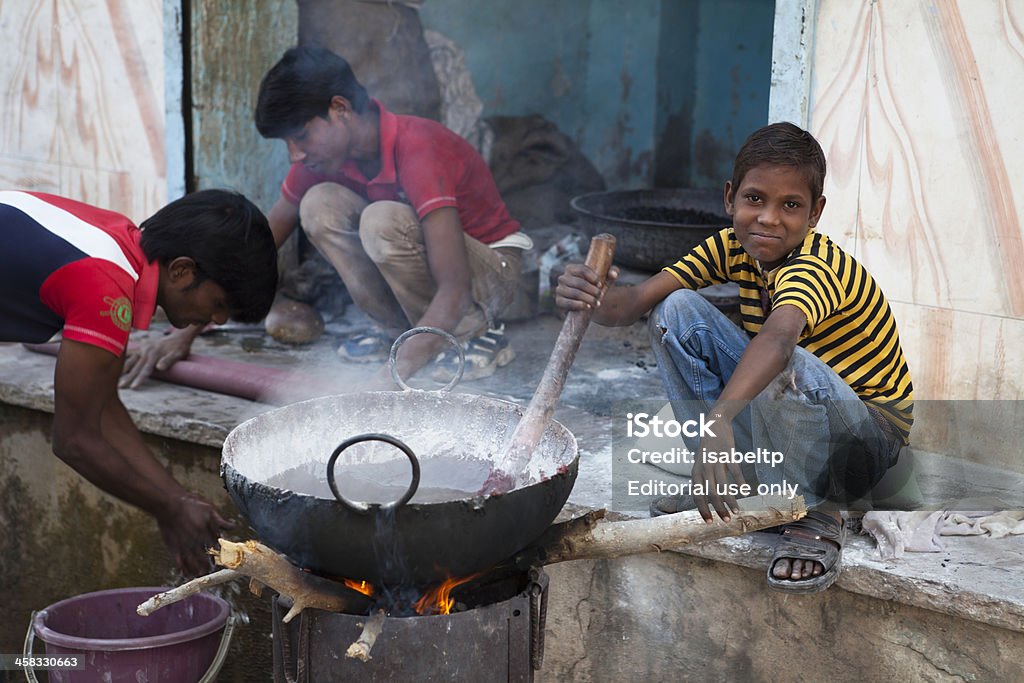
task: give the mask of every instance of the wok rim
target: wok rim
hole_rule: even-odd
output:
[[[277,496],[286,495],[305,499],[323,501],[341,504],[335,499],[271,486],[243,472],[237,465],[235,458],[238,454],[235,444],[247,428],[251,429],[252,423],[273,414],[278,414],[311,404],[319,404],[342,398],[352,400],[358,397],[386,395],[390,398],[398,396],[428,396],[433,398],[450,399],[457,396],[459,401],[470,401],[483,400],[487,402],[512,408],[517,416],[522,419],[524,408],[515,402],[479,394],[452,394],[412,389],[401,391],[385,391],[359,392],[317,397],[275,408],[247,419],[231,430],[223,442],[221,453],[220,476],[226,487],[228,466],[250,486],[259,487],[262,492]],[[578,442],[572,431],[557,419],[550,418],[544,432],[554,428],[559,432],[559,438],[565,439],[565,452],[571,452],[573,457],[567,462],[559,463],[554,472],[540,479],[533,479],[506,492],[484,496],[478,494],[468,497],[430,503],[407,502],[399,509],[419,510],[456,503],[473,505],[492,498],[509,494],[570,474],[573,484],[578,474],[580,455]],[[386,503],[367,503],[367,513],[378,513]],[[492,460],[488,458],[474,458],[478,460]]]

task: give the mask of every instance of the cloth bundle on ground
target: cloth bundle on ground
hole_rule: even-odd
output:
[[[900,558],[907,552],[939,552],[943,550],[942,536],[964,536],[968,535],[987,536],[994,538],[1024,534],[1024,510],[950,511],[949,510],[904,512],[898,511],[873,511],[866,513],[862,521],[863,529],[875,539],[883,559]]]
[[[528,229],[569,222],[576,218],[569,202],[577,195],[606,189],[601,175],[572,139],[560,131],[557,125],[536,114],[528,116],[494,116],[484,119],[494,133],[493,148],[489,162],[498,188],[510,213]]]

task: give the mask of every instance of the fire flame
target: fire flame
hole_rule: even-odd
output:
[[[421,615],[433,615],[437,614],[444,615],[450,614],[454,601],[450,596],[450,592],[456,587],[481,575],[482,571],[461,578],[447,579],[438,586],[430,589],[414,604],[415,611]]]
[[[374,590],[373,586],[365,581],[357,581],[347,578],[342,580],[347,587],[364,595],[372,597],[374,594]]]
[[[414,603],[413,608],[418,615],[445,615],[450,614],[455,602],[450,596],[452,590],[462,584],[481,576],[484,572],[478,572],[471,575],[455,579],[449,578],[440,584],[429,589]],[[373,597],[375,593],[374,586],[363,580],[358,581],[346,578],[340,578],[346,587],[369,597]]]

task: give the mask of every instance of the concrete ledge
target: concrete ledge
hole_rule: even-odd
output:
[[[272,407],[242,399],[154,381],[149,383],[143,391],[121,391],[121,400],[132,414],[140,431],[219,449],[231,428],[239,423]],[[0,402],[50,413],[54,410],[53,390],[55,358],[30,351],[19,344],[0,343]]]
[[[1024,632],[1024,536],[994,540],[982,537],[947,537],[942,553],[910,553],[898,560],[882,561],[870,538],[853,536],[847,546],[837,587],[852,593],[930,610],[958,619],[974,621],[1017,632]],[[264,404],[152,381],[143,391],[122,391],[122,399],[144,432],[220,449],[224,437],[236,424],[272,408]],[[610,419],[583,409],[563,406],[555,416],[574,432],[581,446],[580,476],[570,502],[583,508],[608,507],[610,499],[611,467]],[[52,413],[53,358],[28,351],[19,345],[0,344],[0,402]],[[769,535],[757,534],[682,550],[684,555],[726,563],[763,572],[772,551]],[[531,390],[528,378],[516,394],[503,396],[526,403]],[[584,365],[576,384],[595,381]],[[581,396],[582,388],[567,387],[566,396]],[[637,384],[647,376],[637,370],[631,377]],[[603,355],[608,349],[592,348],[592,353]],[[201,353],[219,352],[208,345]],[[280,357],[268,364],[283,364]]]
[[[602,560],[572,562],[548,567],[552,587],[548,607],[547,654],[537,681],[950,681],[1024,681],[1024,634],[975,621],[969,621],[894,601],[872,598],[835,587],[817,596],[791,595],[764,589],[763,571],[674,552]]]
[[[927,609],[961,619],[976,621],[1018,632],[1024,632],[1024,538],[946,537],[945,550],[939,553],[909,553],[902,558],[882,561],[870,537],[856,535],[848,538],[836,586],[852,593]],[[754,569],[764,574],[774,546],[770,534],[755,533],[747,536],[710,543],[680,551],[686,554]]]

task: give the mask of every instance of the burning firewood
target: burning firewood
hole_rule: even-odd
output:
[[[803,498],[798,496],[792,499],[780,497],[754,497],[741,500],[741,508],[728,523],[717,518],[713,524],[705,523],[696,510],[650,519],[605,521],[605,510],[595,511],[563,523],[552,525],[540,539],[518,553],[507,563],[524,568],[558,563],[571,560],[606,558],[676,549],[690,545],[742,534],[795,521],[807,514]],[[210,551],[217,564],[227,568],[156,596],[139,606],[138,612],[145,615],[207,587],[245,576],[251,577],[250,587],[265,585],[292,602],[292,606],[282,621],[289,622],[304,609],[313,608],[336,612],[359,613],[367,609],[370,603],[366,597],[340,583],[311,574],[292,564],[286,557],[255,541],[240,543],[220,539],[220,549]],[[353,646],[363,643],[358,650],[368,656],[379,629],[374,634],[372,618],[364,629],[364,635]]]
[[[155,595],[137,607],[136,611],[141,616],[147,616],[167,605],[177,602],[208,588],[245,577],[242,573],[229,569],[223,569],[215,572],[192,580],[171,590]]]
[[[330,580],[305,572],[268,547],[252,540],[240,543],[219,539],[220,551],[210,551],[217,564],[242,573],[271,588],[292,601],[292,606],[283,619],[286,624],[304,609],[311,608],[344,613],[353,607],[353,600],[344,594],[345,589]]]
[[[345,656],[348,658],[356,658],[363,662],[367,662],[372,658],[370,653],[378,637],[382,630],[387,615],[384,610],[377,610],[367,621],[364,625],[362,633],[358,639],[348,647]]]
[[[339,612],[349,612],[366,607],[358,599],[346,594],[346,590],[330,580],[305,572],[292,564],[283,556],[254,540],[239,543],[219,539],[220,550],[209,550],[216,563],[227,568],[193,580],[168,591],[156,595],[138,606],[136,612],[142,616],[148,616],[162,607],[179,601],[204,589],[233,580],[248,577],[250,591],[259,597],[264,586],[268,586],[292,602],[292,607],[282,620],[287,623],[307,607]]]

